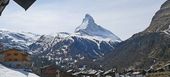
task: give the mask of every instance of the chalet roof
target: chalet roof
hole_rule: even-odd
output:
[[[111,69],[109,70],[105,72],[104,71],[104,75],[110,73],[115,73],[115,70],[117,69]]]
[[[73,72],[73,69],[69,69],[71,70],[67,70],[68,73]]]
[[[157,70],[161,70],[165,67],[160,67],[155,69],[157,72]]]
[[[169,63],[164,66],[170,66],[170,63]]]
[[[99,71],[91,69],[87,70],[83,70],[78,72],[73,73],[73,75],[77,75],[81,74],[88,75],[97,75],[103,72],[104,71],[99,70]]]
[[[102,74],[100,73],[104,73],[104,71],[100,70],[98,70],[96,74],[97,75]]]
[[[78,75],[82,73],[80,72],[76,72],[71,75]]]
[[[164,66],[154,69],[156,70],[160,70],[166,68],[164,67],[170,66],[170,63],[165,64]]]
[[[37,0],[14,0],[14,1],[26,10]]]
[[[1,50],[0,53],[1,53],[11,50],[17,50],[15,51],[28,55],[32,55],[27,52],[19,49],[12,48],[14,49],[9,49]]]
[[[132,74],[136,75],[141,74],[141,72],[133,72]]]
[[[37,0],[14,0],[16,3],[26,10]],[[0,15],[1,15],[6,6],[9,4],[9,0],[0,0]]]
[[[57,69],[64,72],[65,70],[58,66],[54,64],[49,64],[51,65],[47,65],[40,68],[42,70],[49,68],[52,68]]]
[[[91,70],[82,71],[82,73],[87,74],[96,74],[98,72],[96,70],[90,69]]]

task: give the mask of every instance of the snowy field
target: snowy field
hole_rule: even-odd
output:
[[[0,77],[40,77],[32,73],[26,72],[20,69],[21,70],[17,69],[19,70],[15,69],[11,69],[4,66],[0,64]]]

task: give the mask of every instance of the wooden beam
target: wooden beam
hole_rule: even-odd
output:
[[[26,10],[37,0],[14,0],[14,1]]]

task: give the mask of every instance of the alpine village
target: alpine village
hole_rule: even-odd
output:
[[[75,29],[74,33],[60,32],[53,35],[42,35],[31,33],[22,33],[14,32],[6,30],[0,30],[0,77],[170,77],[170,0],[168,0],[162,4],[159,10],[154,15],[148,28],[141,32],[135,34],[127,40],[123,41],[120,38],[110,31],[97,24],[94,19],[90,14],[86,14],[81,24]],[[36,1],[34,0],[14,0],[15,2],[26,10]],[[0,13],[3,17],[3,12],[6,7],[9,3],[9,0],[0,0]]]

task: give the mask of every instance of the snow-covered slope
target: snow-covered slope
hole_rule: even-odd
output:
[[[36,75],[35,74],[24,71],[21,69],[11,69],[4,66],[0,64],[0,77],[40,77]]]
[[[13,32],[8,30],[0,29],[0,44],[2,48],[17,48],[27,50],[29,45],[36,41],[40,36],[32,33],[20,32],[22,33],[17,32]]]
[[[122,40],[110,31],[108,30],[107,30],[99,25],[96,24],[93,18],[93,17],[88,14],[86,14],[84,19],[83,20],[82,24],[78,27],[76,28],[75,32],[77,35],[86,36],[87,37],[88,36],[97,37],[97,40],[99,37],[99,39],[112,41],[119,42]]]
[[[91,16],[87,14],[84,19],[82,25],[77,28],[76,27],[75,33],[70,34],[70,33],[63,32],[57,33],[50,35],[44,35],[40,37],[37,41],[29,46],[29,47],[34,54],[33,56],[35,64],[36,68],[37,67],[44,64],[56,63],[58,65],[62,67],[68,68],[78,66],[80,62],[80,66],[85,65],[86,65],[90,62],[96,61],[96,59],[98,59],[102,57],[106,54],[113,51],[113,50],[121,40],[115,35],[111,32],[107,30],[96,24]]]

